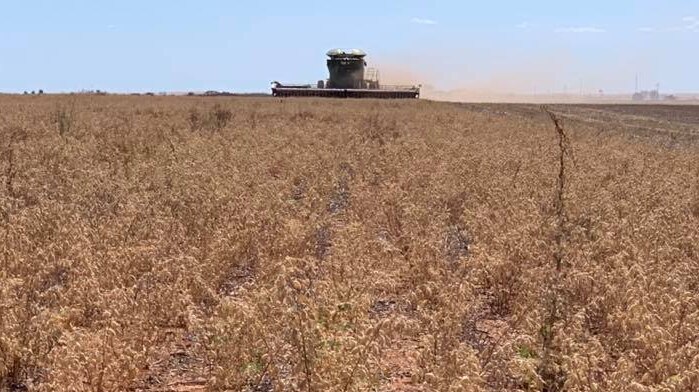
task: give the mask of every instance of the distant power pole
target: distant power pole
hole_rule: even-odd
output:
[[[636,74],[635,79],[635,91],[633,92],[638,93],[638,74]]]

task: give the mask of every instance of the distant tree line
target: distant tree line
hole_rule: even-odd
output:
[[[76,94],[95,95],[105,95],[109,94],[107,92],[102,90],[97,89],[95,90],[81,90],[77,92],[73,92],[70,94]]]
[[[69,94],[75,94],[96,95],[105,95],[109,94],[105,91],[98,89],[94,90],[81,90],[76,92],[72,92]],[[44,90],[42,89],[37,90],[33,90],[29,91],[25,90],[22,95],[42,95],[44,94]]]

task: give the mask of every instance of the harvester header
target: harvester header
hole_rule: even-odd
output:
[[[272,94],[276,97],[310,96],[323,97],[358,98],[385,98],[389,99],[410,98],[419,98],[420,86],[411,86],[381,85],[378,70],[371,68],[366,68],[367,64],[365,60],[366,53],[358,49],[332,49],[325,54],[329,57],[326,62],[329,73],[329,79],[317,81],[315,88],[310,84],[289,84],[277,82],[273,82]]]

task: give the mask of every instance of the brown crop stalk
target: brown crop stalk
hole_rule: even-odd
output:
[[[312,386],[312,372],[309,358],[307,350],[306,336],[303,330],[302,322],[300,318],[298,318],[298,332],[301,336],[301,340],[302,356],[304,364],[304,369],[306,385],[307,389],[309,392],[314,390]]]
[[[554,348],[555,326],[560,317],[560,312],[562,285],[562,278],[564,266],[564,258],[567,217],[565,207],[566,167],[567,158],[570,153],[570,144],[561,119],[547,107],[543,105],[542,110],[549,116],[554,125],[558,139],[558,169],[556,191],[554,202],[556,224],[554,238],[554,269],[546,284],[545,312],[543,324],[540,331],[542,338],[542,357],[539,372],[543,381],[543,391],[558,391],[563,389],[564,377],[560,369],[556,369]]]
[[[368,352],[371,346],[376,340],[379,336],[382,327],[384,323],[382,322],[377,324],[374,329],[370,333],[370,338],[361,350],[357,358],[354,362],[351,369],[349,376],[345,382],[342,388],[342,392],[347,392],[351,386],[356,372],[361,363],[363,363],[368,355]]]
[[[6,179],[5,183],[8,195],[14,196],[13,179],[15,175],[14,164],[14,148],[10,146],[7,156],[7,166],[5,176],[6,174]]]
[[[313,384],[313,372],[311,360],[307,347],[308,345],[304,326],[304,322],[302,319],[302,305],[299,300],[297,293],[294,293],[293,299],[294,307],[298,312],[295,318],[297,322],[297,329],[295,332],[299,341],[301,356],[303,363],[303,368],[305,380],[305,386],[307,391],[310,392],[314,391]]]
[[[17,144],[26,140],[27,136],[26,131],[19,127],[13,127],[9,129],[9,135],[7,147],[5,149],[6,151],[7,167],[5,171],[5,186],[8,194],[12,197],[16,197],[14,185],[14,180],[17,174],[16,159],[16,152],[15,148]]]

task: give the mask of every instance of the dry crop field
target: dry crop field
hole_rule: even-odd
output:
[[[510,391],[699,391],[699,164],[696,138],[698,106],[680,109],[555,106],[551,108],[563,122],[562,133],[539,107],[522,105],[472,105],[430,102],[362,101],[303,99],[75,96],[1,97],[0,107],[0,390],[19,391]]]

